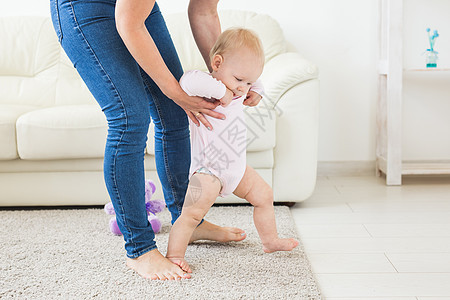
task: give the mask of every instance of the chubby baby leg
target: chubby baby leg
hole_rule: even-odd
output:
[[[271,188],[255,170],[251,167],[247,165],[243,178],[234,192],[235,195],[246,200],[254,206],[254,223],[263,245],[263,250],[268,253],[278,251],[290,251],[298,246],[299,242],[293,238],[285,239],[279,238],[277,233],[275,217],[273,205],[273,192]]]
[[[173,262],[178,265],[186,272],[191,272],[191,270],[184,258],[187,247],[192,234],[196,228],[215,201],[219,194],[221,187],[220,181],[215,176],[197,173],[191,177],[188,187],[181,215],[175,222],[172,227],[169,237],[168,248],[166,257]]]

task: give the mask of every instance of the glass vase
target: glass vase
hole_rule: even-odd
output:
[[[426,54],[426,67],[429,68],[436,68],[437,66],[437,61],[438,57],[437,54],[439,54],[435,51],[427,51]]]

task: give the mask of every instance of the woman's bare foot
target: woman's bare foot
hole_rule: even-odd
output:
[[[263,251],[267,253],[270,253],[278,251],[290,251],[294,249],[294,248],[298,246],[299,242],[293,238],[285,239],[277,238],[279,239],[274,240],[269,243],[267,243],[263,244]]]
[[[142,255],[135,259],[127,258],[126,264],[130,268],[137,272],[141,276],[147,279],[158,280],[175,280],[183,278],[190,278],[191,276],[183,271],[180,267],[176,265],[166,258],[156,249],[154,249]]]
[[[231,227],[222,227],[211,223],[205,220],[204,222],[195,229],[190,239],[189,243],[199,240],[208,240],[221,242],[240,241],[246,238],[246,234],[242,229]]]
[[[167,257],[170,261],[177,265],[184,271],[190,273],[192,273],[192,270],[190,268],[188,263],[187,262],[184,258],[178,258],[172,257],[174,258],[168,257]]]

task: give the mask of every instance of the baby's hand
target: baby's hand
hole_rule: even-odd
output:
[[[225,95],[220,100],[221,106],[225,107],[229,105],[231,102],[233,98],[233,92],[227,88],[226,91]]]
[[[244,105],[251,106],[255,106],[259,103],[262,98],[262,96],[257,93],[253,91],[249,91],[246,98],[243,103]]]
[[[184,258],[175,258],[167,257],[170,261],[177,265],[184,271],[188,273],[192,273],[192,271],[189,266],[187,262]]]

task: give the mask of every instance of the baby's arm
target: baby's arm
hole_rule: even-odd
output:
[[[264,93],[264,89],[262,83],[260,79],[258,79],[252,86],[247,94],[246,98],[243,103],[244,105],[251,106],[255,106],[259,103],[262,98],[262,94]]]
[[[233,93],[229,90],[226,87],[222,82],[216,79],[209,74],[205,72],[196,70],[186,72],[180,79],[180,84],[182,88],[188,95],[193,96],[198,96],[203,97],[209,99],[217,99],[221,101],[222,106],[226,106],[232,101]]]
[[[258,93],[260,95],[262,95],[264,93],[264,89],[261,79],[258,79],[257,81],[253,83],[250,89],[250,91],[252,91]]]

